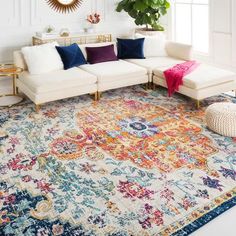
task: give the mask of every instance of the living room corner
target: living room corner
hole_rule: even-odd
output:
[[[207,236],[235,236],[236,196],[236,1],[230,0],[17,0],[0,1],[0,212],[0,235],[13,236],[23,235],[108,236]]]

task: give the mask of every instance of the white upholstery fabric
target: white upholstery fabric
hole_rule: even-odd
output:
[[[192,58],[192,46],[190,45],[183,44],[169,41],[169,42],[166,43],[166,48],[167,54],[171,57],[177,58],[183,60],[191,60]]]
[[[185,61],[169,57],[148,57],[150,58],[142,59],[127,59],[125,60],[129,62],[145,68],[148,70],[148,73],[152,73],[155,68],[164,67],[168,67],[168,68],[173,66],[179,63],[181,63]]]
[[[61,70],[45,74],[39,75],[32,75],[28,73],[30,72],[24,71],[24,72],[20,74],[19,79],[20,81],[29,87],[30,90],[35,93],[45,93],[47,92],[61,90],[78,86],[85,86],[93,84],[96,84],[97,80],[96,76],[95,76],[84,71],[78,68],[72,68],[68,70]]]
[[[56,49],[57,48],[54,47],[59,45],[55,42],[51,42],[53,43],[49,43],[41,45],[27,47],[23,47],[21,51],[22,51],[23,54],[30,73],[30,74],[34,75],[52,72],[53,71],[63,69],[63,64],[61,58]]]
[[[123,77],[115,79],[117,80],[112,80],[98,83],[98,91],[100,92],[109,90],[124,87],[126,87],[139,84],[144,84],[148,82],[148,75],[143,75],[141,76],[132,76],[125,78]]]
[[[17,81],[17,85],[21,91],[27,95],[32,101],[38,104],[88,93],[100,92],[112,89],[139,84],[147,83],[148,81],[152,81],[152,76],[154,72],[153,83],[166,87],[166,82],[163,76],[163,71],[177,64],[191,59],[192,48],[188,45],[184,45],[176,43],[168,42],[166,48],[169,56],[165,57],[150,57],[146,59],[136,59],[122,60],[89,65],[89,64],[67,70],[58,70],[50,73],[37,75],[30,75],[28,71],[24,71],[19,77]],[[184,85],[180,87],[180,93],[195,99],[199,100],[231,90],[236,89],[236,75],[231,72],[214,67],[202,64],[193,72],[184,78]],[[26,70],[27,67],[21,52],[14,52],[14,61],[15,65],[21,67]],[[104,46],[116,43],[106,43],[79,45],[86,57],[85,46]]]
[[[159,32],[159,34],[151,36],[138,33],[135,34],[135,38],[145,38],[144,45],[144,53],[145,57],[162,57],[167,56],[166,47],[165,49],[166,41],[166,37],[164,33],[163,32]]]
[[[23,55],[21,51],[14,51],[13,53],[13,57],[14,65],[23,69],[24,70],[28,70],[28,68]]]
[[[96,84],[92,84],[83,86],[79,86],[67,88],[60,89],[53,91],[42,93],[35,93],[27,86],[28,85],[23,83],[19,80],[17,80],[17,85],[19,88],[21,92],[22,92],[28,97],[36,104],[41,104],[66,98],[82,95],[91,93],[95,93],[97,90],[97,86]]]
[[[127,79],[127,80],[131,77],[135,77],[135,76],[139,77],[145,75],[147,75],[147,70],[144,68],[122,60],[118,60],[120,61],[114,61],[101,63],[90,65],[89,64],[80,66],[79,68],[80,68],[96,76],[97,76],[98,82],[99,83],[112,82],[123,79]]]
[[[79,47],[81,50],[86,60],[87,60],[86,46],[87,47],[99,47],[111,45],[113,44],[114,46],[115,53],[117,56],[117,51],[116,42],[104,42],[100,43],[86,44],[83,44],[79,45]]]
[[[219,84],[204,88],[200,89],[194,89],[184,86],[180,86],[179,90],[178,92],[194,99],[200,100],[213,96],[218,95],[222,93],[227,92],[233,89],[236,89],[236,81],[230,81],[230,82]],[[159,78],[159,77],[154,75],[153,78],[153,83],[167,88],[166,82],[163,78]]]
[[[183,85],[190,88],[195,89],[199,89],[208,87],[227,82],[234,81],[236,77],[235,73],[215,67],[204,64],[201,64],[198,68],[189,74],[184,77],[183,81]],[[158,76],[160,78],[164,78],[163,72],[170,67],[161,67],[157,69],[154,69],[154,75]]]
[[[236,104],[230,103],[216,103],[209,106],[206,111],[206,122],[208,127],[215,132],[225,136],[234,137],[236,137]]]

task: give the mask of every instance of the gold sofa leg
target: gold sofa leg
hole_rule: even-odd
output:
[[[94,95],[94,101],[98,101],[98,92],[95,92]]]
[[[198,110],[200,107],[200,100],[196,100],[196,106]]]
[[[40,109],[40,104],[35,104],[35,109],[36,113],[38,113]]]
[[[100,100],[102,93],[103,92],[97,92],[97,100]]]

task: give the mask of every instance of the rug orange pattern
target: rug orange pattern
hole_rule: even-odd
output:
[[[168,98],[164,89],[153,91],[145,91],[138,86],[104,93],[100,102],[93,102],[90,96],[83,96],[50,103],[42,107],[39,113],[35,113],[33,104],[27,100],[15,107],[0,109],[0,235],[55,235],[114,236],[151,236],[155,235],[166,236],[183,236],[188,235],[219,215],[236,205],[236,139],[221,136],[212,132],[207,128],[204,120],[205,108],[215,102],[232,102],[236,103],[236,99],[223,95],[206,99],[200,110],[196,110],[193,101],[179,95]]]

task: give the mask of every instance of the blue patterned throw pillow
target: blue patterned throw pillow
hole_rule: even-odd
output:
[[[118,51],[118,58],[121,59],[145,59],[144,54],[144,42],[145,38],[135,39],[121,39],[117,38],[118,45],[117,43]]]
[[[60,46],[62,47],[56,46],[56,48],[61,58],[64,65],[64,69],[66,70],[71,68],[74,67],[79,66],[85,64],[87,64],[86,60],[81,50],[77,44],[75,43],[69,46]]]

